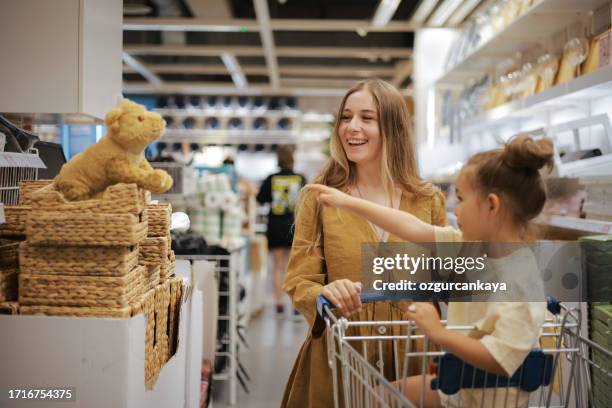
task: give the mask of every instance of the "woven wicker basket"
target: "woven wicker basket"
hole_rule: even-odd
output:
[[[167,264],[166,260],[168,256],[168,243],[166,237],[153,237],[151,238],[147,238],[141,241],[139,247],[139,263],[143,265],[155,265],[160,266],[160,276],[167,276]]]
[[[34,192],[38,190],[51,184],[54,180],[23,180],[19,182],[19,205],[30,205],[30,195]]]
[[[132,214],[114,214],[84,213],[80,212],[72,213],[61,211],[32,211],[31,216],[28,217],[26,225],[26,234],[30,243],[40,245],[99,246],[134,246],[146,237],[147,231],[146,214],[141,214],[140,218]]]
[[[55,184],[51,184],[28,195],[33,211],[54,211],[76,213],[115,214],[132,214],[137,216],[143,212],[145,205],[145,191],[140,189],[134,184],[120,184],[109,186],[104,192],[100,198],[81,201],[67,201],[63,196],[56,188]]]
[[[160,283],[160,265],[145,265],[145,292],[152,289],[156,288]]]
[[[121,308],[95,307],[49,306],[27,306],[21,305],[19,312],[23,315],[69,316],[76,317],[128,318],[143,312],[147,293],[137,297],[130,302],[128,306]],[[151,299],[151,305],[154,306],[154,291],[150,291]],[[151,336],[151,344],[153,344],[154,333]]]
[[[17,269],[13,268],[14,269],[8,269],[0,270],[0,302],[13,301],[17,300],[18,288],[18,276]]]
[[[144,373],[145,381],[147,384],[147,389],[152,389],[152,384],[150,387],[148,383],[152,379],[159,370],[159,366],[157,354],[155,348],[155,331],[156,327],[155,308],[155,296],[156,290],[152,289],[145,294],[143,298],[143,311],[146,316],[145,343],[145,362]]]
[[[0,315],[14,315],[18,314],[19,310],[19,304],[16,302],[0,302]]]
[[[129,318],[132,314],[132,309],[130,306],[122,308],[90,307],[74,307],[52,306],[32,306],[20,305],[19,314],[24,315],[58,316],[85,317],[123,318]]]
[[[0,239],[0,268],[9,267],[16,267],[18,263],[18,254],[19,242],[11,240],[5,239]]]
[[[71,306],[94,307],[123,308],[128,306],[131,301],[143,293],[144,281],[144,267],[138,266],[127,275],[120,277],[51,275],[19,274],[19,303],[23,305],[52,306]]]
[[[169,346],[169,359],[175,354],[178,344],[178,333],[181,307],[183,283],[182,278],[173,277],[169,280],[170,284],[170,304],[168,328]]]
[[[148,237],[167,237],[171,224],[172,209],[170,204],[148,204],[145,209],[148,215]]]
[[[174,251],[170,250],[168,254],[168,258],[166,271],[167,273],[167,277],[173,276],[174,275],[175,267],[175,255]]]
[[[86,247],[64,246],[36,246],[24,241],[20,246],[19,252],[20,272],[24,274],[59,275],[85,275],[108,276],[124,276],[134,269],[138,262],[138,247]]]
[[[0,236],[11,237],[20,237],[26,235],[26,220],[31,209],[31,206],[4,206],[6,223],[0,224]]]
[[[158,354],[160,369],[167,362],[169,355],[169,347],[168,328],[170,300],[170,284],[168,281],[157,286],[156,291],[156,331],[155,335],[156,345],[159,351],[159,356]]]
[[[167,283],[158,285],[155,290],[155,294],[154,311],[155,315],[154,322],[154,346],[152,349],[147,343],[145,346],[145,381],[147,389],[152,389],[162,368],[168,360],[169,351],[168,332],[168,314],[170,302],[170,286],[168,281]],[[149,320],[147,320],[147,341],[149,334]]]

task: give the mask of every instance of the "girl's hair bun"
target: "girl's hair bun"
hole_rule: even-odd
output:
[[[510,168],[537,171],[546,166],[550,169],[553,165],[553,143],[551,139],[547,138],[536,140],[527,135],[523,134],[515,137],[505,144],[501,157],[502,161]]]

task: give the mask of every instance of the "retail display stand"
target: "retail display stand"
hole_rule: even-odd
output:
[[[214,264],[215,272],[220,283],[223,279],[223,275],[226,275],[228,284],[226,290],[220,290],[218,294],[220,299],[227,298],[227,310],[220,310],[218,317],[218,326],[227,325],[227,335],[217,341],[217,350],[215,354],[215,359],[226,358],[228,363],[222,372],[213,374],[213,381],[229,381],[229,403],[235,406],[237,399],[238,375],[238,322],[239,318],[238,307],[240,296],[239,283],[244,273],[245,266],[246,246],[244,242],[231,248],[227,248],[229,255],[176,255],[176,260],[201,261],[206,261]]]
[[[190,307],[181,307],[177,351],[163,367],[152,391],[146,389],[143,373],[145,362],[145,329],[147,325],[145,314],[140,314],[129,319],[88,317],[82,318],[51,316],[0,316],[0,358],[2,365],[0,376],[0,389],[6,390],[24,387],[28,385],[40,388],[71,388],[76,400],[53,403],[54,407],[86,406],[90,408],[103,407],[167,407],[182,406],[185,399],[185,380],[187,352],[187,324],[190,320]],[[43,401],[38,404],[26,401],[21,405],[17,404],[9,406],[46,406],[49,401]],[[183,306],[190,303],[190,290],[181,301]],[[4,406],[5,400],[0,400],[0,406]]]

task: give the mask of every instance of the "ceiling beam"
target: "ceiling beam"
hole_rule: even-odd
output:
[[[200,17],[230,19],[232,14],[228,0],[185,0],[185,4],[189,9],[194,17]]]
[[[399,62],[396,64],[395,73],[391,82],[394,86],[399,88],[406,78],[410,77],[412,74],[413,65],[411,60],[405,60]]]
[[[166,31],[205,32],[257,32],[260,28],[257,20],[249,19],[171,18],[124,18],[123,29],[127,31]],[[312,31],[335,32],[356,32],[360,30],[367,32],[413,32],[417,27],[416,22],[406,21],[392,21],[384,26],[373,26],[371,21],[367,20],[299,19],[270,19],[270,27],[272,31]]]
[[[334,67],[322,66],[292,65],[294,66],[279,66],[279,73],[283,75],[329,77],[371,77],[392,78],[396,73],[396,68],[381,68],[365,66],[338,66]],[[148,69],[154,73],[161,74],[227,75],[227,70],[223,64],[211,64],[207,65],[201,64],[147,64]],[[266,66],[242,65],[242,70],[245,75],[267,75],[268,73]],[[123,73],[138,73],[135,69],[129,66],[125,65],[123,69]]]
[[[275,89],[280,86],[280,78],[273,34],[270,25],[270,19],[267,0],[253,0],[257,21],[260,27],[260,36],[267,67],[269,72],[268,75],[271,86]]]
[[[247,81],[245,76],[240,65],[234,55],[230,53],[222,53],[221,58],[236,87],[239,88],[243,88],[247,87]]]
[[[342,96],[346,94],[348,88],[314,87],[282,87],[275,89],[269,86],[252,86],[242,89],[237,89],[231,81],[226,83],[176,82],[165,82],[161,88],[155,88],[149,82],[135,81],[131,81],[124,84],[123,91],[126,94],[173,94],[196,95],[246,95],[244,96],[257,95],[306,96]],[[399,91],[404,95],[411,95],[413,90],[407,89],[403,89]]]
[[[276,47],[276,53],[277,57],[296,57],[319,58],[363,58],[367,59],[376,58],[410,58],[412,55],[412,50],[408,48],[392,47],[394,48],[370,47]],[[237,56],[264,56],[264,52],[260,46],[223,46],[201,45],[124,45],[124,51],[132,55],[150,55],[219,56],[225,52],[230,52]]]
[[[438,0],[421,0],[420,4],[414,13],[410,21],[417,24],[423,24],[427,20],[434,9],[438,5]]]
[[[153,72],[144,64],[137,58],[132,56],[128,52],[123,52],[122,56],[123,62],[132,68],[138,73],[146,79],[149,83],[155,87],[159,87],[163,85],[163,82],[160,77]]]
[[[199,83],[167,82],[160,88],[153,87],[149,82],[132,82],[125,83],[123,90],[123,94],[173,94],[196,95],[243,95],[247,96],[268,95],[301,96],[343,96],[346,92],[346,88],[291,88],[285,87],[273,88],[269,86],[251,86],[241,89],[237,89],[232,82],[222,83]]]
[[[353,86],[357,81],[353,79],[335,78],[282,78],[281,81],[282,86],[295,88],[296,87],[323,87],[338,88],[347,89]]]

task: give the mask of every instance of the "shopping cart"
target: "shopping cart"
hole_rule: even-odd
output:
[[[439,390],[443,406],[513,407],[524,406],[547,407],[610,407],[608,400],[593,393],[594,378],[603,390],[612,382],[612,352],[580,335],[581,325],[581,312],[579,308],[569,308],[553,299],[548,299],[548,308],[553,317],[544,323],[540,342],[541,348],[532,350],[523,364],[511,378],[485,372],[463,362],[448,352],[440,351],[417,331],[413,321],[350,321],[344,318],[337,318],[333,313],[333,305],[322,295],[317,300],[318,313],[326,320],[328,363],[333,375],[334,407],[425,407],[425,390]],[[420,373],[418,395],[407,396],[406,379],[415,366]],[[474,326],[447,326],[448,330],[467,331]],[[385,360],[385,353],[390,354],[393,367],[385,367]],[[373,300],[363,296],[361,302],[366,303]]]

